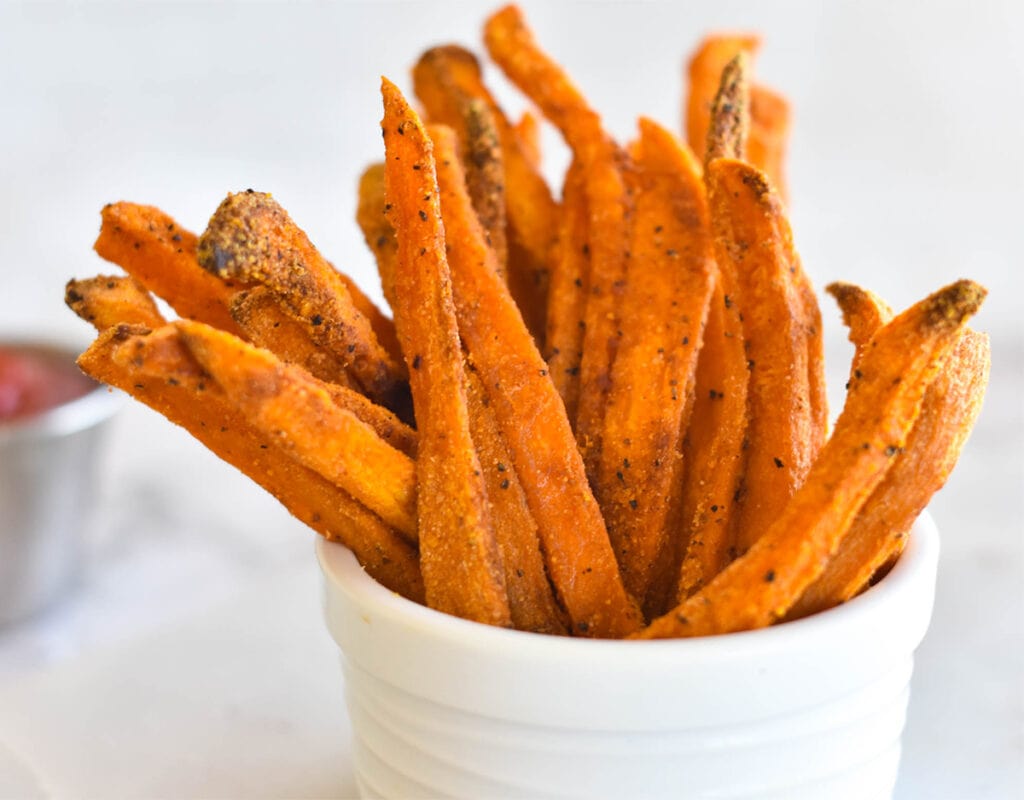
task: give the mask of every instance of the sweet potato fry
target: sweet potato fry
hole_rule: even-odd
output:
[[[241,287],[239,281],[219,279],[200,268],[196,258],[197,238],[194,234],[178,225],[176,221],[157,208],[120,201],[103,207],[101,230],[93,248],[101,257],[118,265],[156,295],[164,300],[182,317],[202,321],[231,332],[240,333],[229,312],[231,295]]]
[[[359,180],[357,213],[356,218],[367,245],[375,257],[383,294],[390,307],[394,305],[393,278],[397,253],[397,244],[393,227],[386,217],[386,208],[384,177],[385,164],[375,163],[366,168]]]
[[[597,503],[590,490],[562,403],[548,373],[547,366],[531,338],[509,292],[494,270],[494,255],[487,246],[467,194],[458,161],[451,157],[451,137],[437,136],[434,144],[460,333],[485,386],[538,529],[550,577],[558,599],[570,616],[574,633],[602,637],[621,636],[636,629],[640,623],[639,611],[626,593]]]
[[[382,124],[386,156],[386,193],[398,242],[394,311],[399,339],[407,363],[419,437],[416,477],[420,488],[417,507],[421,563],[428,604],[433,608],[481,622],[502,626],[512,625],[500,553],[489,514],[481,467],[470,435],[462,352],[455,315],[432,145],[419,119],[395,85],[385,78],[382,82],[384,113]]]
[[[350,388],[358,387],[358,383],[351,378],[345,365],[310,336],[305,326],[293,319],[276,297],[273,291],[265,287],[256,287],[236,294],[231,303],[232,316],[248,340],[258,346],[269,350],[286,362],[298,364],[319,379]]]
[[[874,334],[892,319],[893,313],[888,304],[874,293],[850,283],[834,282],[824,289],[835,298],[843,315],[843,323],[848,329],[848,338],[856,349],[852,368],[856,367],[863,355],[864,348]]]
[[[479,219],[495,252],[500,274],[506,280],[507,246],[503,156],[494,112],[484,100],[468,91],[457,78],[457,69],[452,68],[452,60],[464,57],[459,53],[437,48],[424,54],[413,70],[415,92],[423,105],[428,123],[446,125],[455,132],[458,142],[458,152],[466,175],[468,191]],[[479,71],[474,59],[466,61],[465,69]]]
[[[685,465],[680,518],[686,533],[685,544],[677,554],[674,597],[680,602],[697,590],[726,566],[733,554],[738,498],[745,463],[744,446],[748,421],[747,397],[749,380],[740,319],[736,307],[725,302],[733,290],[728,276],[719,273],[711,304],[696,376],[696,397],[683,451]]]
[[[322,535],[350,547],[369,574],[385,586],[417,602],[423,602],[424,593],[415,548],[345,492],[292,459],[270,438],[263,438],[225,398],[221,389],[201,368],[181,342],[177,329],[169,325],[150,334],[145,328],[122,325],[106,330],[79,359],[80,367],[99,381],[119,388],[187,430],[215,454],[243,472],[278,499],[292,514]]]
[[[590,278],[580,376],[580,395],[576,426],[577,441],[583,451],[588,474],[594,479],[600,458],[601,431],[611,371],[619,341],[619,298],[624,285],[628,248],[628,216],[629,202],[622,164],[626,156],[603,130],[600,119],[562,69],[539,48],[518,7],[508,4],[485,22],[484,39],[491,56],[506,74],[538,107],[544,115],[558,128],[584,169],[589,216]]]
[[[699,592],[651,624],[638,638],[682,637],[717,634],[763,627],[781,619],[804,591],[821,574],[829,557],[837,550],[861,507],[895,462],[920,411],[925,392],[959,339],[965,323],[981,304],[986,290],[971,281],[959,281],[920,301],[877,332],[864,354],[860,377],[853,382],[834,432],[803,483],[760,539]]]
[[[395,362],[401,364],[402,356],[393,320],[384,313],[360,288],[351,277],[344,273],[337,272],[339,279],[349,292],[354,306],[368,321],[380,344]]]
[[[452,96],[481,100],[489,111],[499,139],[504,175],[504,198],[507,223],[507,277],[510,289],[530,330],[538,341],[543,339],[547,298],[549,252],[556,236],[557,206],[540,171],[530,143],[522,141],[516,130],[483,82],[478,61],[472,53],[458,46],[451,45],[433,48],[422,55],[414,70],[413,75],[416,93],[427,107],[429,116],[435,117],[434,106],[449,102]],[[436,118],[444,123],[445,115]]]
[[[329,392],[296,366],[283,363],[270,352],[251,345],[211,327],[185,320],[175,323],[188,350],[224,392],[229,400],[264,437],[273,439],[294,458],[342,488],[413,541],[416,529],[415,463],[347,409],[335,404]]]
[[[704,153],[704,167],[719,158],[745,159],[749,136],[750,118],[750,92],[747,74],[749,68],[746,54],[741,51],[724,66],[721,75],[721,84],[715,97],[703,149],[696,151]]]
[[[395,361],[381,344],[365,315],[359,311],[344,281],[270,195],[251,191],[228,195],[211,218],[197,251],[200,264],[209,271],[226,278],[238,278],[248,283],[268,286],[287,305],[290,313],[307,325],[310,335],[347,367],[369,397],[393,410],[401,407],[407,395],[403,365]]]
[[[588,293],[590,252],[588,242],[589,218],[585,193],[583,169],[578,161],[573,161],[566,175],[560,212],[558,242],[553,252],[550,275],[545,341],[545,350],[552,380],[562,399],[570,422],[576,419],[579,396],[579,377],[582,354],[584,319]]]
[[[638,142],[634,154],[638,182],[632,228],[630,277],[622,297],[623,334],[612,370],[595,491],[604,515],[626,588],[635,597],[644,599],[653,579],[656,565],[668,551],[669,511],[681,483],[681,446],[694,396],[694,378],[712,286],[714,267],[707,206],[698,163],[671,132],[642,117]]]
[[[806,590],[790,611],[788,618],[797,618],[826,609],[850,599],[866,587],[879,569],[901,553],[911,526],[932,497],[945,483],[954,466],[980,411],[990,364],[989,342],[986,336],[968,328],[927,393],[919,416],[903,449],[882,482],[865,502],[838,551],[828,563],[820,577]]]
[[[804,325],[804,298],[794,277],[800,268],[792,243],[791,232],[779,198],[760,172],[745,162],[721,157],[710,163],[706,171],[717,261],[723,272],[731,272],[738,292],[725,300],[736,304],[742,317],[743,335],[750,373],[747,463],[739,511],[738,546],[743,553],[777,515],[804,478],[815,455],[810,401],[807,331]]]
[[[152,329],[162,326],[165,322],[155,303],[143,285],[130,276],[112,276],[101,275],[88,279],[72,279],[67,283],[65,291],[65,302],[80,318],[92,324],[100,333],[107,328],[121,324],[146,327]]]
[[[711,109],[720,85],[721,75],[727,64],[739,54],[745,54],[752,62],[760,47],[760,37],[747,34],[713,34],[703,40],[688,63],[688,91],[685,104],[684,127],[689,145],[698,153],[703,153],[711,122]],[[762,85],[752,84],[749,91],[750,125],[746,159],[767,174],[782,197],[786,197],[786,183],[784,173],[784,164],[790,125],[790,112],[788,103],[781,95]]]
[[[490,399],[475,368],[470,361],[467,365],[467,395],[471,435],[478,453],[488,498],[491,518],[502,557],[512,623],[517,629],[552,634],[568,634],[566,615],[557,605],[546,571],[538,537],[537,525],[532,516],[515,467],[490,405]]]

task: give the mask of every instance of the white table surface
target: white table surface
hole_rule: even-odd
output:
[[[804,4],[524,4],[541,40],[567,64],[621,137],[640,110],[673,125],[679,95],[678,64],[701,30],[716,27],[758,28],[767,34],[761,74],[792,97],[798,112],[790,170],[796,240],[815,283],[852,278],[900,306],[960,275],[978,278],[993,291],[976,326],[993,334],[994,371],[986,407],[956,473],[931,508],[944,537],[935,618],[917,659],[897,800],[1024,798],[1024,346],[1020,322],[1024,113],[1020,42],[1024,17],[1015,3],[932,4],[925,16],[912,4],[834,4],[810,14]],[[0,797],[349,797],[354,794],[338,657],[322,626],[312,535],[241,477],[146,409],[127,404],[114,422],[102,465],[103,497],[80,585],[63,603],[31,622],[0,630]],[[157,203],[197,230],[225,192],[251,186],[274,191],[322,248],[376,294],[371,263],[353,223],[355,176],[379,152],[377,75],[403,76],[415,53],[430,43],[456,39],[476,46],[485,4],[152,5],[126,3],[51,5],[6,3],[0,10],[0,332],[47,332],[85,343],[89,333],[60,305],[64,280],[108,269],[89,250],[102,203],[121,198]],[[848,352],[836,312],[823,302],[833,391],[841,389]]]

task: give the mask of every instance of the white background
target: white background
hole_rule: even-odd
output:
[[[1024,797],[1024,629],[1022,621],[1022,393],[1024,386],[1021,295],[1024,245],[1024,14],[1015,2],[706,3],[522,3],[541,43],[565,65],[619,138],[630,137],[638,113],[678,127],[684,58],[705,30],[740,27],[764,33],[757,77],[789,96],[796,110],[789,168],[795,238],[814,283],[842,279],[862,283],[901,307],[957,277],[975,277],[992,291],[975,326],[993,335],[993,378],[985,411],[959,468],[932,510],[945,537],[935,621],[918,658],[899,799]],[[90,252],[103,203],[124,199],[158,205],[198,232],[225,193],[250,187],[273,192],[326,255],[379,297],[373,264],[353,221],[356,176],[380,154],[378,76],[409,86],[408,69],[425,46],[457,40],[480,50],[479,28],[490,4],[468,3],[93,3],[71,4],[0,3],[0,334],[39,333],[86,343],[90,333],[61,304],[66,279],[114,269]],[[129,405],[117,420],[102,468],[107,483],[99,529],[79,594],[35,623],[0,632],[0,777],[30,774],[41,794],[232,794],[344,793],[350,780],[329,754],[345,750],[340,688],[325,700],[337,680],[332,654],[319,631],[310,537],[271,502],[154,415]],[[225,733],[217,756],[187,780],[171,767],[184,749],[190,724]],[[172,697],[124,692],[118,663],[193,680]],[[835,310],[823,300],[834,407],[838,407],[849,351]],[[264,761],[248,756],[277,739],[276,761],[311,779],[305,783],[246,782]],[[265,724],[233,717],[203,691],[226,691],[265,702]],[[221,669],[245,662],[234,684],[204,683],[204,662]],[[128,722],[142,717],[162,731],[160,747],[140,742]],[[120,784],[111,777],[107,759],[127,748],[134,755]],[[545,133],[546,156],[553,176],[566,160],[555,134]],[[489,74],[512,110],[523,104],[491,69]],[[260,682],[294,668],[295,685],[266,687]],[[246,597],[260,597],[261,620],[245,620]],[[278,587],[288,599],[267,600],[264,586]]]

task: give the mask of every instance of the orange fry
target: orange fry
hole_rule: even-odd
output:
[[[224,392],[227,399],[244,415],[252,427],[287,451],[293,458],[339,486],[412,541],[416,537],[415,462],[381,438],[376,431],[350,411],[335,404],[329,392],[301,369],[278,360],[271,352],[250,345],[211,327],[188,321],[175,322],[188,350]]]
[[[455,300],[461,335],[485,386],[540,535],[549,575],[558,599],[570,616],[574,633],[602,637],[621,636],[636,629],[640,623],[639,611],[625,591],[600,512],[589,486],[562,403],[543,360],[508,291],[494,270],[494,258],[472,209],[450,136],[438,135],[434,142]]]
[[[397,254],[397,245],[393,227],[386,217],[386,207],[384,177],[385,164],[376,162],[365,169],[359,180],[357,213],[356,218],[367,245],[375,257],[383,294],[390,307],[394,305],[393,279]]]
[[[221,280],[201,269],[197,261],[197,237],[179,225],[175,220],[157,208],[120,201],[103,207],[101,230],[93,248],[102,258],[117,264],[149,290],[164,300],[182,317],[201,321],[234,333],[239,332],[229,312],[231,295],[241,286],[237,282]]]
[[[393,359],[381,344],[366,316],[359,310],[346,283],[270,195],[251,191],[228,195],[211,218],[198,246],[199,263],[206,269],[225,278],[239,278],[249,283],[268,286],[287,305],[290,313],[307,325],[310,335],[349,369],[369,397],[393,409],[401,407],[406,396],[403,365]]]
[[[632,230],[630,279],[622,296],[621,315],[627,321],[612,372],[595,491],[604,514],[627,589],[636,598],[645,598],[656,567],[669,548],[669,515],[673,494],[680,488],[682,439],[694,396],[694,378],[712,286],[714,267],[706,201],[698,164],[674,135],[647,119],[640,119],[640,138],[634,153],[638,181]]]
[[[966,321],[982,303],[986,290],[971,281],[959,281],[920,301],[877,332],[865,352],[860,377],[851,384],[845,406],[832,435],[804,482],[759,540],[700,591],[652,623],[638,638],[682,637],[719,634],[768,626],[783,617],[802,592],[820,576],[829,557],[836,551],[868,496],[879,485],[903,448],[920,411],[925,391],[958,341]]]
[[[435,115],[434,108],[454,97],[474,98],[484,103],[490,114],[498,136],[504,173],[504,199],[507,222],[506,243],[508,254],[506,271],[509,287],[531,332],[540,341],[543,337],[546,306],[549,251],[556,236],[557,206],[541,173],[530,142],[524,141],[483,82],[479,63],[472,53],[457,45],[434,47],[423,54],[414,69],[413,75],[416,92],[426,106],[431,117]],[[445,122],[446,115],[437,115],[438,121]],[[455,120],[448,116],[449,124]]]
[[[848,338],[855,347],[854,368],[863,355],[864,348],[876,331],[892,319],[893,313],[888,304],[874,293],[853,284],[838,282],[834,282],[824,289],[835,298],[843,315],[843,323],[848,329]]]
[[[122,325],[106,330],[80,358],[78,364],[87,373],[106,384],[119,388],[184,428],[219,457],[239,469],[279,500],[294,516],[327,538],[349,546],[369,574],[388,588],[420,603],[424,595],[415,548],[349,495],[294,460],[271,438],[263,438],[224,396],[219,386],[205,373],[182,344],[177,330],[172,325],[154,331]]]
[[[582,354],[584,319],[588,293],[589,277],[588,212],[585,192],[583,171],[578,161],[574,161],[566,174],[560,213],[558,242],[552,256],[548,300],[545,341],[545,350],[552,380],[564,403],[569,421],[575,420],[579,401],[579,377]]]
[[[107,328],[121,324],[154,328],[162,326],[165,322],[155,303],[143,285],[130,276],[110,276],[100,275],[89,279],[72,279],[67,283],[65,291],[65,302],[80,318],[92,324],[100,333]]]
[[[501,553],[512,621],[516,629],[553,634],[568,633],[566,615],[558,608],[546,571],[538,537],[538,531],[513,462],[490,405],[490,400],[478,374],[470,361],[466,375],[470,429],[479,457],[487,493],[492,521]]]
[[[433,608],[480,622],[503,626],[512,625],[499,548],[490,518],[480,464],[470,435],[462,352],[456,322],[432,145],[419,119],[395,85],[385,78],[382,82],[384,113],[382,124],[386,156],[386,192],[398,243],[398,258],[394,284],[397,331],[407,363],[419,437],[416,477],[420,488],[417,508],[421,563],[428,603]]]
[[[866,587],[879,569],[901,553],[911,526],[934,494],[945,484],[980,412],[990,365],[990,354],[987,336],[968,329],[927,392],[921,411],[904,448],[882,482],[865,502],[839,550],[828,563],[820,577],[810,585],[790,611],[789,618],[796,618],[828,608],[848,600]]]
[[[539,48],[518,7],[509,4],[487,19],[484,32],[485,43],[494,61],[560,131],[584,170],[589,216],[590,277],[580,375],[580,391],[575,434],[583,452],[588,474],[594,478],[600,457],[602,423],[612,367],[619,341],[619,300],[625,279],[628,244],[627,210],[629,203],[622,165],[625,156],[602,128],[600,118],[560,67]]]
[[[711,123],[713,102],[719,89],[722,73],[727,64],[739,54],[744,54],[751,62],[760,48],[760,37],[748,34],[714,34],[705,37],[688,63],[688,90],[685,104],[684,127],[689,145],[698,153],[703,153]],[[767,174],[785,199],[784,162],[790,127],[790,112],[788,103],[781,95],[766,87],[754,83],[749,90],[750,127],[745,158]]]
[[[351,378],[345,365],[311,338],[306,327],[292,317],[277,299],[273,291],[265,287],[256,287],[236,293],[231,305],[232,316],[249,341],[272,352],[286,362],[298,364],[319,379],[351,388],[359,384]]]
[[[681,549],[676,560],[676,599],[681,602],[725,567],[732,555],[738,494],[745,462],[743,450],[747,426],[748,369],[742,337],[742,327],[736,307],[725,302],[733,290],[728,276],[719,273],[711,304],[696,376],[696,396],[684,447],[684,475],[681,520],[687,535],[685,548]]]

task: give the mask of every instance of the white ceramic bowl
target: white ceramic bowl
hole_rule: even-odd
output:
[[[904,556],[882,582],[856,599],[826,613],[760,631],[697,639],[642,642],[571,639],[493,628],[440,614],[394,595],[365,574],[348,550],[333,543],[318,543],[318,554],[325,577],[326,624],[341,650],[357,778],[363,797],[406,798],[753,798],[859,800],[891,797],[897,771],[914,652],[932,615],[939,535],[927,514],[916,523]]]

